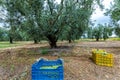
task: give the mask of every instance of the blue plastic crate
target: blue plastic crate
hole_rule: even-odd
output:
[[[32,66],[32,80],[64,80],[64,76],[63,61],[61,59],[55,60],[50,60],[40,59],[39,61],[35,62]]]

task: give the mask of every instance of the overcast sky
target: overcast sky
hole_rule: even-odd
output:
[[[94,23],[98,24],[102,24],[107,23],[110,21],[110,17],[108,16],[106,16],[104,15],[105,11],[104,9],[102,12],[100,8],[96,8],[96,9],[91,18],[94,22],[95,19],[97,21]],[[103,4],[105,8],[106,9],[110,8],[110,3],[114,0],[103,0]]]

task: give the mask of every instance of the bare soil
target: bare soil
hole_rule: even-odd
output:
[[[56,59],[59,57],[63,59],[64,61],[64,80],[120,80],[120,42],[118,41],[108,41],[104,42],[82,42],[72,43],[70,44],[66,42],[59,42],[58,45],[59,47],[55,49],[50,49],[48,44],[47,43],[35,44],[29,44],[22,46],[14,47],[12,48],[0,49],[0,80],[31,80],[31,66],[38,58],[43,57],[51,60]],[[107,52],[115,54],[114,55],[114,66],[112,67],[100,66],[95,64],[91,59],[91,51],[93,48],[102,49],[106,50]],[[47,50],[47,54],[42,54],[43,49]]]

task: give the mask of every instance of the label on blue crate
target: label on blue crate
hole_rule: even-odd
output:
[[[41,69],[56,69],[61,66],[63,65],[54,65],[52,66],[43,66],[39,68]]]

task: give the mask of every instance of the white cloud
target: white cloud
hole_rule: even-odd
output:
[[[105,16],[105,14],[104,16],[105,10],[106,9],[110,8],[111,3],[110,5],[110,3],[114,1],[112,0],[103,0],[102,4],[104,5],[105,9],[103,10],[102,10],[98,7],[96,7],[96,9],[92,16],[91,17],[92,21],[96,20],[95,21],[95,24],[101,24],[108,23],[110,21],[110,17],[109,16]]]
[[[95,12],[93,14],[91,19],[95,20],[103,16],[103,12],[98,8],[96,8]]]
[[[113,3],[113,0],[103,0],[102,4],[106,7],[104,8],[110,8],[111,4],[109,3]]]
[[[62,1],[60,0],[55,0],[59,3]]]

